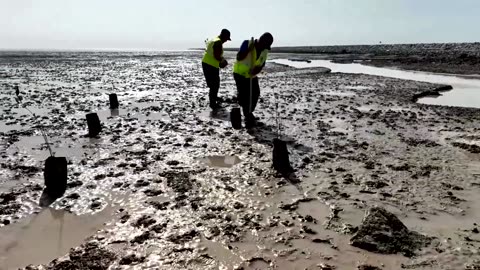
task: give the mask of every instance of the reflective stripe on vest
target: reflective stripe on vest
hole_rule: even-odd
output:
[[[248,78],[252,77],[249,72],[253,69],[254,66],[261,66],[266,62],[268,55],[268,50],[263,50],[261,54],[257,60],[257,53],[255,47],[254,48],[250,53],[249,51],[248,55],[243,60],[239,61],[237,60],[234,65],[234,73],[241,75],[247,78]],[[252,56],[254,60],[255,59],[256,59],[254,64],[252,64]],[[249,41],[249,48],[250,46],[252,41]]]
[[[218,37],[215,38],[210,40],[208,40],[206,44],[206,48],[204,56],[202,60],[202,62],[210,65],[214,67],[219,68],[220,66],[220,61],[217,60],[214,55],[214,44],[219,41],[221,41],[222,40]],[[222,49],[222,53],[221,54],[223,58],[223,47]]]

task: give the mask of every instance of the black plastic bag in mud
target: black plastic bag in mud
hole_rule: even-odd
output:
[[[110,94],[109,97],[110,109],[117,109],[119,108],[119,104],[117,94],[113,93],[115,94]]]
[[[44,174],[44,179],[46,188],[45,192],[52,198],[58,198],[62,197],[66,190],[67,186],[67,180],[68,176],[67,169],[67,161],[65,157],[57,157],[51,156],[46,159],[45,163]]]
[[[100,133],[102,129],[98,115],[95,113],[91,113],[86,115],[87,123],[89,132],[88,135],[90,138],[95,137]]]
[[[230,113],[230,118],[232,126],[235,129],[240,129],[242,128],[242,124],[241,121],[242,121],[241,117],[241,113],[240,108],[232,108],[231,112]]]
[[[274,144],[273,151],[273,158],[272,156],[273,165],[274,169],[278,171],[279,173],[286,174],[294,172],[289,160],[289,154],[286,142],[279,139],[274,139],[273,144]]]

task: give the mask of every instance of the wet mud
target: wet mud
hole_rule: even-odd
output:
[[[165,269],[473,269],[479,268],[480,180],[480,134],[478,109],[426,105],[412,102],[414,95],[438,89],[439,85],[359,74],[328,73],[325,69],[300,70],[269,63],[260,81],[261,99],[256,115],[263,124],[249,132],[232,128],[228,115],[237,92],[230,72],[222,72],[221,94],[225,111],[213,114],[208,109],[207,92],[197,52],[177,53],[34,53],[0,58],[1,115],[0,146],[0,238],[9,237],[38,257],[21,256],[24,260],[16,260],[7,246],[0,253],[0,260],[20,262],[2,267],[9,269]],[[38,127],[46,128],[55,155],[67,157],[69,178],[66,194],[49,206],[70,219],[62,228],[74,241],[64,241],[58,253],[42,254],[40,224],[30,231],[34,236],[25,239],[19,236],[31,219],[50,213],[38,205],[43,189],[43,162],[49,155]],[[287,145],[294,174],[284,178],[272,168],[273,141],[278,135]],[[361,231],[363,236],[383,241],[404,234],[412,241],[401,241],[401,248],[361,249],[352,241]],[[384,215],[396,221],[397,227],[369,235],[371,227],[381,229],[379,223],[364,224],[365,214],[378,206],[390,213]],[[98,112],[103,131],[95,138],[89,138],[85,114]],[[41,116],[36,120],[16,104],[13,85],[20,85],[24,105]],[[109,109],[108,95],[118,94],[120,108],[114,112]],[[45,219],[51,235],[58,219]],[[37,237],[40,243],[35,245],[28,241]],[[84,220],[92,220],[85,225],[75,225]],[[86,228],[74,233],[72,227]]]

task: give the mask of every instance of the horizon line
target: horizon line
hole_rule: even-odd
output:
[[[61,52],[179,52],[204,50],[204,48],[196,48],[174,49],[164,49],[142,48],[0,48],[0,52],[50,52],[54,51]],[[348,44],[326,45],[292,45],[278,46],[272,47],[272,49],[279,48],[294,48],[317,47],[332,47],[339,46],[337,47],[348,46],[371,46],[394,45],[409,45],[432,44],[475,44],[480,43],[480,41],[473,42],[430,42],[408,43],[378,43]],[[239,49],[236,47],[226,47],[223,49]]]

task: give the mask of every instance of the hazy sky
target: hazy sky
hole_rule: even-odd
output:
[[[238,46],[242,40],[259,35],[265,31],[269,31],[276,37],[274,46],[295,45],[365,44],[388,43],[443,42],[480,41],[480,0],[235,0],[83,0],[0,0],[0,49],[109,49],[184,49],[192,47],[203,47],[203,42],[206,38],[216,36],[223,26],[231,30],[233,41],[226,46]]]

